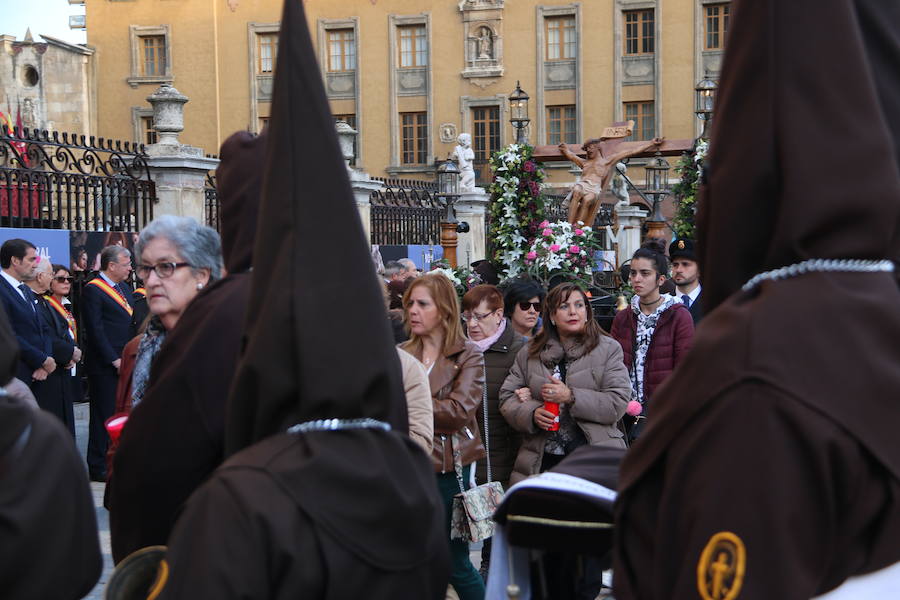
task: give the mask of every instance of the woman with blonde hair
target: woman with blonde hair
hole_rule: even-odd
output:
[[[463,485],[468,490],[473,462],[486,457],[477,422],[478,410],[483,397],[484,369],[483,354],[474,343],[465,338],[460,322],[459,302],[453,283],[443,275],[436,273],[416,278],[403,295],[404,318],[410,337],[401,347],[423,363],[428,373],[434,411],[434,433],[432,459],[439,492],[445,508],[446,531],[452,559],[452,570],[450,581],[461,600],[482,600],[485,593],[483,580],[470,562],[467,541],[449,538],[452,502],[460,487],[453,463],[458,460],[462,466]]]

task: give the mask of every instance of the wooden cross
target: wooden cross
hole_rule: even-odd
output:
[[[640,147],[647,143],[638,141],[624,143],[623,138],[631,134],[633,121],[617,122],[606,128],[598,138],[603,139],[601,146],[603,154],[608,155]],[[675,140],[665,140],[659,148],[661,156],[679,156],[686,151],[690,151],[693,147],[693,139],[677,139]],[[541,162],[551,162],[568,160],[555,145],[542,145],[534,147],[533,158]],[[585,158],[585,152],[580,144],[567,144],[569,151],[581,158]],[[656,150],[633,155],[638,158],[653,157]]]

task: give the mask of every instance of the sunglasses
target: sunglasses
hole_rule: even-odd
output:
[[[526,312],[533,307],[536,312],[540,312],[542,307],[542,302],[530,302],[524,301],[518,303],[519,308],[524,312]]]
[[[54,280],[59,283],[71,283],[74,281],[74,277],[68,276],[56,276],[58,277],[54,277]]]

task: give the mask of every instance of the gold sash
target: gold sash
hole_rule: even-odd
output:
[[[67,322],[70,334],[75,341],[77,341],[77,328],[75,320],[71,313],[51,295],[47,294],[45,297],[47,301]]]
[[[88,285],[94,285],[103,291],[123,308],[130,316],[133,314],[133,310],[130,304],[115,290],[106,283],[100,276],[88,282]]]

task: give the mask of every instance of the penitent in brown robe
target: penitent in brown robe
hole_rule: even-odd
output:
[[[895,272],[815,271],[764,281],[744,292],[740,287],[754,275],[810,259],[897,261],[900,256],[900,76],[900,3],[874,0],[735,0],[709,162],[698,218],[706,316],[697,331],[692,352],[658,393],[647,430],[623,462],[616,508],[615,589],[616,600],[736,600],[751,599],[808,600],[854,582],[868,587],[900,574],[900,446],[896,440],[900,413],[900,292]],[[896,597],[900,581],[893,581],[890,593],[854,592],[854,600]]]

